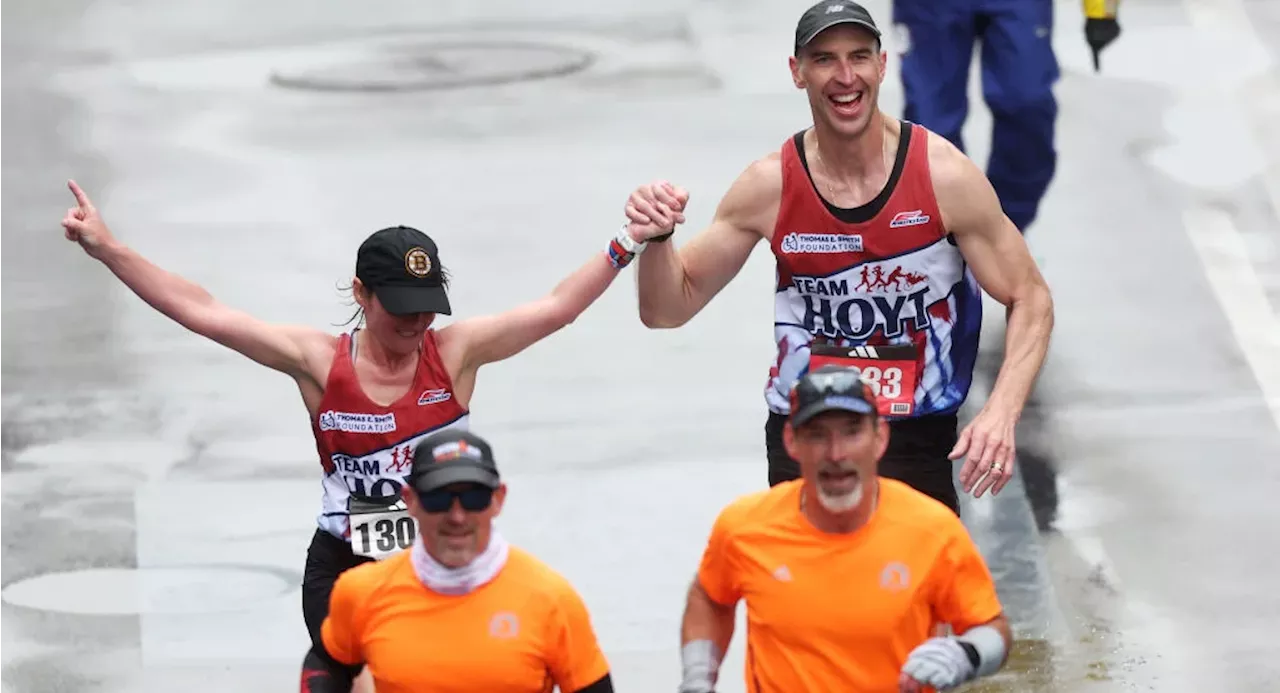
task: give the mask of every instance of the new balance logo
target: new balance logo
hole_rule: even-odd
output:
[[[773,576],[777,581],[788,582],[792,580],[792,576],[791,573],[786,565],[781,565],[773,572]]]
[[[891,220],[889,226],[895,228],[925,224],[929,222],[931,217],[920,210],[914,210],[897,213]]]
[[[829,5],[826,9],[826,14],[838,13],[844,11],[844,6],[839,4]]]
[[[420,396],[418,400],[418,405],[423,406],[448,401],[452,396],[450,392],[443,388],[425,390]]]

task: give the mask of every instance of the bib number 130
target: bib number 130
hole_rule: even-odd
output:
[[[815,369],[823,365],[832,364],[855,367],[861,372],[861,378],[876,398],[880,414],[887,416],[901,416],[910,415],[914,409],[915,390],[918,378],[915,348],[910,345],[901,345],[866,347],[843,347],[827,344],[813,344],[811,348],[810,369]]]
[[[350,538],[353,552],[359,555],[381,560],[411,547],[416,538],[417,528],[415,521],[408,514],[403,501],[399,500],[393,504],[366,503],[352,498],[349,513],[351,531]]]

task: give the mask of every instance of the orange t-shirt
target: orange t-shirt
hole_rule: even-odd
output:
[[[325,650],[337,660],[350,665],[364,663],[372,674],[378,693],[442,693],[482,691],[497,693],[548,693],[555,687],[570,693],[603,678],[609,670],[583,601],[570,582],[533,556],[512,546],[506,565],[495,579],[468,595],[443,595],[427,590],[415,575],[408,550],[381,562],[363,564],[340,574],[332,592],[330,612],[321,629]]]
[[[964,525],[946,506],[900,482],[881,477],[879,503],[868,524],[852,534],[826,534],[812,526],[799,510],[801,479],[739,498],[723,510],[714,523],[697,578],[711,600],[728,606],[746,599],[748,624],[745,676],[750,693],[779,693],[797,691],[897,692],[901,668],[911,650],[930,637],[936,623],[949,623],[957,634],[993,619],[1002,613],[991,575]]]

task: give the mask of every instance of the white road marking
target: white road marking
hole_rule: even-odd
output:
[[[1184,212],[1184,225],[1211,287],[1260,386],[1276,426],[1280,429],[1280,323],[1267,299],[1264,288],[1253,268],[1243,237],[1227,213],[1204,207],[1195,207]]]
[[[1239,0],[1183,0],[1191,26],[1189,31],[1179,27],[1147,28],[1135,26],[1127,46],[1117,46],[1110,69],[1109,76],[1159,83],[1173,91],[1174,101],[1163,123],[1174,144],[1158,151],[1147,161],[1190,188],[1227,194],[1254,180],[1261,180],[1276,212],[1280,216],[1280,165],[1258,139],[1269,113],[1280,112],[1280,85],[1270,73],[1274,60],[1252,27]],[[1251,261],[1244,238],[1228,213],[1197,205],[1183,211],[1184,226],[1214,294],[1259,385],[1274,421],[1280,428],[1280,324]],[[1060,516],[1056,528],[1071,551],[1087,565],[1093,583],[1112,593],[1118,609],[1118,631],[1131,641],[1142,644],[1144,652],[1116,652],[1131,677],[1157,677],[1165,688],[1172,685],[1179,690],[1199,690],[1198,680],[1206,676],[1193,656],[1182,656],[1186,641],[1164,607],[1145,602],[1140,592],[1128,591],[1107,551],[1106,531],[1113,519],[1072,501],[1083,500],[1060,478]],[[1162,54],[1160,67],[1136,48],[1167,43],[1171,37],[1194,47],[1188,55],[1211,54],[1221,56],[1232,69],[1223,72],[1194,61],[1168,69],[1169,54]],[[1234,115],[1243,122],[1223,137],[1219,126]],[[1186,78],[1204,69],[1214,70],[1211,79]],[[1206,90],[1213,92],[1206,109]],[[1158,652],[1154,659],[1143,655]]]

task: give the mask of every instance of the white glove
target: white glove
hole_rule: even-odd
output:
[[[977,671],[962,646],[953,638],[934,637],[924,642],[911,652],[901,671],[920,683],[941,691],[956,687],[974,678]]]

